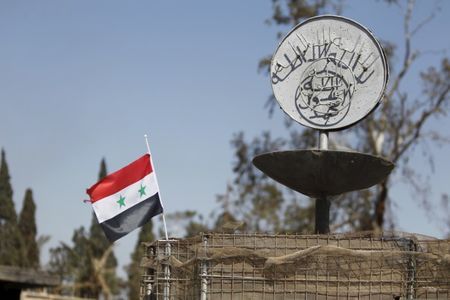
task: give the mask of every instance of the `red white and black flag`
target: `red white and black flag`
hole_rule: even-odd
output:
[[[94,211],[101,226],[109,240],[113,242],[137,228],[141,227],[153,217],[163,212],[163,208],[160,200],[158,184],[149,154],[145,155],[123,168],[113,173],[106,176],[87,190]]]

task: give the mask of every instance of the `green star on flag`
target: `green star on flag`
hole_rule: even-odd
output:
[[[123,206],[125,206],[125,196],[124,198],[121,194],[120,197],[118,201],[116,202],[120,205],[119,208],[121,208]]]
[[[145,184],[143,187],[142,185],[142,183],[139,190],[140,197],[144,196],[145,194],[146,196],[145,188],[146,188]]]

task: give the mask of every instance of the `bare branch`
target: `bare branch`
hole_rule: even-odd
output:
[[[421,116],[417,122],[412,135],[399,149],[398,153],[393,153],[393,162],[397,162],[400,157],[420,138],[422,129],[426,122],[434,113],[438,112],[441,106],[447,98],[448,94],[450,90],[450,84],[447,84],[447,86],[441,93],[437,99],[436,103],[429,109],[422,112]]]
[[[425,18],[412,30],[411,35],[412,36],[413,36],[418,32],[428,23],[435,17],[437,11],[439,11],[439,7],[435,6],[435,7],[431,13]]]
[[[389,100],[391,100],[393,95],[398,88],[401,81],[407,72],[411,64],[416,57],[416,55],[411,55],[411,34],[409,29],[411,20],[412,13],[414,6],[415,0],[409,0],[408,2],[407,9],[404,20],[405,49],[405,53],[403,61],[403,65],[402,68],[396,77],[392,86],[386,97]]]

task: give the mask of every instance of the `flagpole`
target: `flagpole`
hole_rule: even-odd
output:
[[[163,223],[165,234],[166,241],[168,241],[169,240],[165,217],[164,211],[164,207],[162,199],[161,192],[159,189],[158,181],[157,180],[157,176],[155,176],[155,181],[158,188],[160,201],[161,205],[163,209],[162,216]],[[148,153],[150,157],[150,163],[153,169],[154,169],[154,165],[152,159],[152,157],[148,140],[147,134],[144,134],[145,139],[148,152]]]
[[[155,177],[155,182],[158,188],[160,200],[161,205],[163,209],[162,216],[163,224],[165,233],[166,243],[167,241],[165,248],[165,254],[168,258],[171,254],[171,246],[169,241],[167,228],[165,219],[164,208],[161,195],[156,175]],[[169,265],[165,265],[164,268],[164,275],[165,281],[163,291],[163,299],[165,300],[169,300],[170,296],[170,269]],[[150,163],[152,168],[154,169],[154,166],[151,153],[149,144],[147,134],[144,134],[145,139],[148,152],[148,153],[150,157]]]

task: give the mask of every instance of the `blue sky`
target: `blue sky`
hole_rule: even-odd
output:
[[[60,1],[0,1],[0,146],[6,150],[14,192],[16,210],[21,209],[25,188],[32,187],[37,205],[38,234],[51,235],[51,240],[44,249],[43,260],[48,261],[48,249],[63,241],[69,241],[75,228],[90,225],[91,208],[81,200],[86,199],[85,189],[96,181],[101,158],[105,156],[109,172],[115,170],[134,160],[146,151],[143,135],[148,133],[166,211],[193,209],[207,215],[216,208],[215,195],[225,192],[226,183],[232,180],[231,163],[233,159],[229,142],[235,132],[244,131],[249,138],[269,129],[275,135],[285,135],[282,112],[278,111],[269,119],[264,104],[271,90],[269,78],[257,73],[257,60],[277,49],[276,29],[263,23],[271,15],[271,1]],[[397,7],[387,7],[379,1],[346,1],[344,15],[364,24],[382,39],[398,41],[402,38],[402,20]],[[392,196],[398,199],[394,208],[399,229],[436,236],[443,235],[437,223],[430,220],[405,186],[400,184]],[[450,28],[450,2],[419,1],[415,22],[427,16],[435,2],[442,6],[442,11],[416,38],[415,46],[423,50],[450,50],[450,41],[443,31]],[[429,197],[437,204],[441,193],[449,192],[448,147],[430,149],[436,156],[436,171],[430,175],[433,190]],[[137,236],[136,232],[117,242],[116,253],[122,266],[127,263]],[[418,62],[414,71],[440,60],[442,54],[426,54]],[[420,89],[415,76],[407,77],[404,88],[413,94]],[[416,168],[428,174],[427,162],[418,153],[412,157]],[[443,118],[431,124],[430,128],[448,128],[449,118]]]

